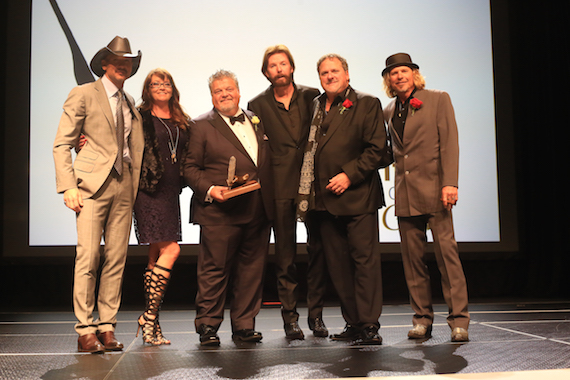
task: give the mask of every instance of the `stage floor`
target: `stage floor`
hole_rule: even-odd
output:
[[[520,302],[516,303],[501,303],[471,304],[470,342],[461,344],[450,342],[450,332],[445,319],[447,311],[445,305],[436,305],[437,314],[432,338],[421,342],[406,339],[412,314],[408,305],[386,305],[381,318],[383,345],[364,347],[313,337],[307,327],[307,309],[301,309],[300,324],[306,335],[305,340],[288,342],[284,337],[279,308],[263,308],[257,319],[256,329],[263,333],[263,343],[237,345],[232,341],[228,315],[220,330],[221,346],[217,348],[201,348],[193,326],[194,310],[164,310],[161,315],[161,327],[173,345],[156,347],[143,346],[141,338],[135,338],[136,319],[141,312],[121,310],[115,336],[126,345],[124,351],[104,354],[81,354],[77,352],[77,337],[73,330],[74,318],[72,312],[46,312],[0,313],[0,379],[170,379],[311,379],[400,377],[404,379],[419,378],[423,380],[451,378],[460,379],[570,379],[570,302]],[[344,326],[339,307],[325,307],[324,320],[331,333],[340,332]]]

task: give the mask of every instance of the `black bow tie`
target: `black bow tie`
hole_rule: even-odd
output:
[[[239,114],[241,115],[235,116],[231,116],[230,118],[230,122],[233,126],[237,120],[242,123],[246,122],[245,121],[245,114],[243,113]]]

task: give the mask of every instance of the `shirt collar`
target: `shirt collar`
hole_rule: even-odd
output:
[[[298,93],[297,88],[294,82],[292,83],[293,85],[294,91],[291,98],[291,103],[293,103],[297,98]],[[274,101],[279,104],[283,104],[282,103],[276,100],[275,97],[274,92],[274,88],[273,83],[270,87],[271,93],[273,96]]]
[[[108,98],[112,97],[116,94],[119,89],[105,74],[101,78],[102,83],[104,87]]]
[[[407,106],[409,103],[410,99],[412,99],[417,90],[417,88],[414,88],[414,89],[410,95],[404,102],[400,102],[398,98],[398,103],[403,106]]]
[[[353,89],[352,89],[350,85],[345,90],[337,95],[333,101],[331,107],[338,104],[343,103]],[[319,97],[319,99],[321,106],[324,106],[326,103],[327,96],[325,91]]]

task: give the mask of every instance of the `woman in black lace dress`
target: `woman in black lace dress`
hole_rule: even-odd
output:
[[[191,119],[182,109],[179,103],[179,93],[170,74],[165,69],[155,69],[148,74],[144,82],[140,112],[143,118],[143,127],[145,142],[145,147],[138,195],[134,207],[135,233],[140,244],[149,244],[148,264],[144,274],[144,287],[146,303],[146,310],[138,319],[139,329],[143,331],[143,343],[154,345],[171,344],[162,334],[158,319],[160,308],[170,277],[171,270],[180,253],[181,228],[179,195],[183,186],[183,180],[180,174],[180,160],[184,157],[188,140],[187,130]]]

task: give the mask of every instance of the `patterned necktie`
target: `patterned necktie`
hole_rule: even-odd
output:
[[[124,138],[124,125],[123,104],[123,100],[124,94],[121,88],[116,94],[117,98],[118,98],[116,110],[116,135],[117,139],[118,151],[114,166],[118,174],[122,176],[123,162]]]
[[[315,191],[314,187],[315,173],[315,156],[319,141],[319,137],[324,117],[324,106],[318,105],[315,110],[309,133],[308,142],[306,146],[302,164],[299,188],[296,201],[297,205],[297,221],[305,221],[306,215],[309,211],[315,207]]]

